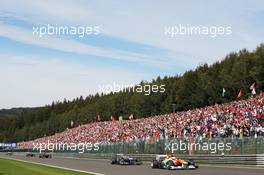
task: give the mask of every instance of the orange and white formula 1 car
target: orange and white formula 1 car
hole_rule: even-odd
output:
[[[191,170],[193,169],[197,169],[198,167],[193,160],[188,160],[188,161],[181,159],[175,157],[170,155],[156,155],[155,159],[152,161],[151,166],[152,168],[156,168],[172,170],[181,169],[187,170],[187,169]]]

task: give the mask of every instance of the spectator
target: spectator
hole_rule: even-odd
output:
[[[45,143],[49,142],[58,143],[74,143],[78,144],[79,142],[102,143],[111,143],[128,142],[142,140],[152,143],[156,140],[165,139],[180,139],[197,138],[195,139],[222,137],[245,137],[252,136],[257,137],[264,134],[264,92],[258,96],[247,99],[226,104],[217,104],[213,106],[208,106],[203,108],[169,114],[158,115],[147,118],[133,120],[115,121],[110,121],[91,123],[79,126],[71,129],[67,129],[63,132],[54,134],[54,135],[36,139],[31,141],[17,143],[20,148],[33,148],[33,143]]]

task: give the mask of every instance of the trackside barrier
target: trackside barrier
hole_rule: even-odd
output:
[[[54,151],[54,156],[75,157],[86,158],[90,158],[109,159],[113,154],[122,153],[134,156],[139,157],[143,160],[148,161],[152,160],[157,154],[171,154],[172,152],[166,149],[168,145],[184,143],[184,144],[193,143],[201,144],[214,145],[213,146],[221,144],[221,148],[224,145],[231,144],[232,149],[227,149],[221,150],[217,149],[213,152],[210,150],[194,150],[190,151],[186,150],[177,150],[172,153],[180,158],[192,159],[198,162],[205,163],[226,163],[233,164],[256,165],[264,165],[264,137],[245,137],[241,138],[235,137],[233,138],[224,138],[202,139],[198,139],[178,140],[174,139],[168,140],[157,140],[151,143],[144,141],[131,142],[127,143],[126,142],[111,144],[104,144],[100,145],[100,149],[96,151],[83,150],[84,153],[80,153],[80,150],[70,151]],[[38,153],[38,150],[22,149],[13,149],[11,150],[1,150],[6,152],[10,151],[15,152],[21,152],[21,154],[25,154],[24,152],[32,151]]]
[[[264,154],[260,154],[258,155],[257,156],[257,165],[259,166],[263,166],[264,164]]]
[[[218,155],[175,155],[176,157],[188,160],[188,159],[192,159],[198,163],[215,164],[230,164],[249,165],[264,166],[264,154],[258,154],[256,155],[226,155],[222,156]],[[54,158],[55,157],[62,158],[62,157],[75,158],[83,158],[85,162],[85,159],[107,159],[110,163],[110,159],[113,154],[97,154],[85,153],[81,154],[77,153],[52,153]],[[129,154],[130,156],[139,158],[144,161],[149,161],[149,162],[154,159],[156,155],[152,154]],[[15,152],[14,154],[17,155],[24,156],[27,154],[24,152]],[[4,155],[5,153],[0,151],[0,155]]]
[[[245,137],[243,138],[223,138],[201,139],[176,140],[178,139],[164,140],[156,140],[155,142],[151,143],[145,141],[129,142],[130,143],[125,142],[114,144],[106,144],[100,145],[100,149],[96,152],[88,151],[85,152],[92,153],[114,153],[137,154],[164,154],[168,153],[179,154],[185,154],[218,155],[233,155],[256,154],[264,154],[264,137],[252,138]],[[198,146],[192,146],[192,150],[185,149],[181,150],[181,145],[188,147],[191,143],[195,143],[196,145],[200,145],[200,150]],[[175,149],[172,153],[172,149],[166,149],[171,148],[173,144],[178,146],[178,149]],[[202,149],[202,145],[208,145],[209,149]],[[216,145],[221,146],[222,150],[220,147],[216,148]]]
[[[176,157],[184,159],[192,159],[199,163],[216,164],[230,164],[251,165],[255,165],[264,166],[264,154],[259,154],[261,155],[228,155],[224,156],[216,155],[175,155]],[[93,154],[85,153],[81,154],[75,153],[55,153],[54,156],[57,157],[72,157],[79,158],[100,159],[110,159],[113,154]],[[128,154],[133,157],[137,157],[144,161],[150,161],[154,159],[156,155],[148,154]]]
[[[181,155],[214,155],[251,155],[264,154],[264,137],[262,136],[257,138],[251,137],[246,137],[240,138],[236,137],[232,138],[223,138],[201,139],[195,139],[191,138],[183,140],[172,139],[168,140],[158,140],[147,142],[142,140],[130,142],[113,143],[103,144],[99,144],[99,150],[89,150],[83,149],[81,150],[75,149],[66,150],[60,149],[53,152],[66,153],[77,153],[84,152],[82,153],[101,154],[123,153],[128,154],[169,154],[169,153]],[[31,151],[38,152],[38,150],[22,149],[11,149],[17,152],[22,151],[20,152]],[[192,145],[189,148],[188,145]],[[181,149],[185,147],[187,149]],[[4,151],[10,151],[5,149]],[[203,146],[207,146],[207,150],[206,147]]]

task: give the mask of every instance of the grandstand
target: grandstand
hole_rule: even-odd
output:
[[[146,118],[131,120],[98,122],[81,125],[75,128],[67,129],[64,131],[50,136],[44,137],[29,141],[17,143],[19,148],[33,148],[33,143],[45,143],[49,142],[58,143],[76,143],[84,142],[105,144],[114,143],[144,141],[148,143],[153,143],[158,140],[166,140],[170,139],[185,140],[192,138],[196,140],[200,140],[206,138],[230,138],[254,137],[256,138],[264,135],[264,93],[260,93],[259,95],[247,99],[224,104],[216,104],[212,106],[168,114],[157,115]]]

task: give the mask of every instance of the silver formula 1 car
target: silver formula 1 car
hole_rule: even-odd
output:
[[[111,160],[111,164],[126,165],[141,165],[142,163],[142,161],[138,158],[132,157],[122,154],[116,154],[112,156]]]

